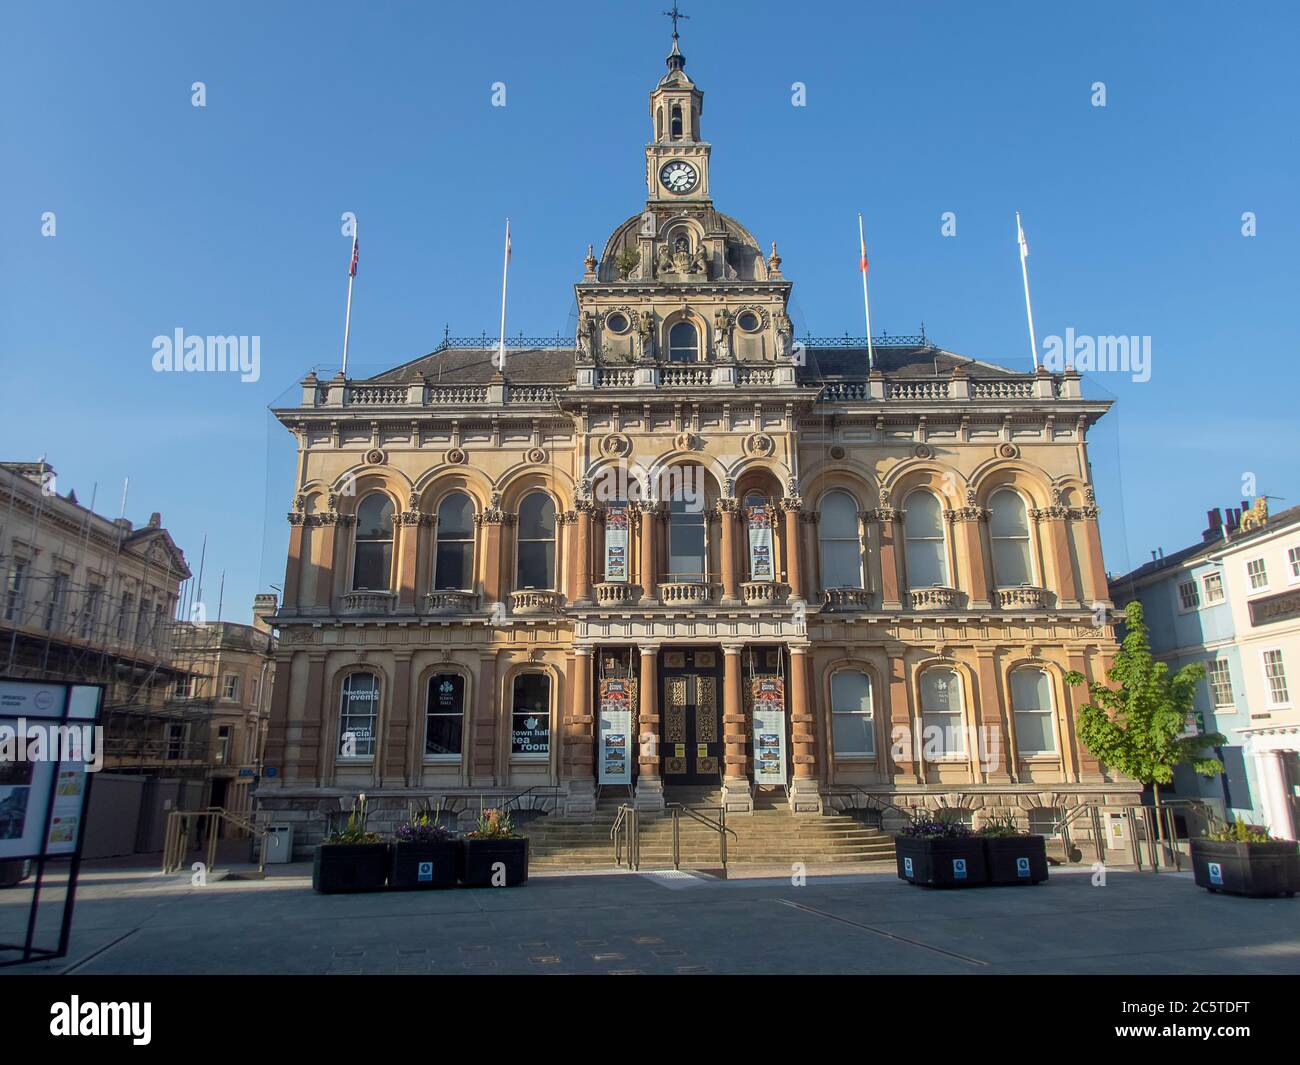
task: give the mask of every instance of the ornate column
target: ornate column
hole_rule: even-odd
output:
[[[1090,486],[1086,491],[1086,504],[1076,512],[1082,528],[1087,562],[1087,573],[1082,580],[1086,606],[1095,610],[1095,604],[1112,605],[1109,596],[1098,521],[1099,509],[1096,505],[1093,490]]]
[[[647,500],[636,505],[639,516],[638,542],[639,548],[639,578],[641,586],[641,605],[657,605],[656,519],[660,504]]]
[[[787,581],[790,587],[789,598],[793,600],[807,601],[807,590],[804,583],[801,555],[800,532],[803,499],[794,493],[780,500],[784,518],[784,529],[786,545]],[[791,488],[798,487],[792,483]]]
[[[639,749],[638,762],[639,771],[635,791],[634,804],[637,810],[660,811],[664,808],[663,783],[660,774],[660,726],[657,659],[660,646],[654,642],[639,645],[640,664],[639,685],[639,711],[637,721],[637,732]]]
[[[397,540],[398,611],[406,613],[414,613],[416,608],[416,592],[417,562],[419,555],[419,531],[422,524],[426,524],[433,516],[421,514],[418,508],[418,497],[412,492],[409,510],[394,514],[394,530]]]
[[[721,531],[720,555],[721,559],[722,605],[739,604],[737,542],[736,529],[739,501],[732,497],[723,497],[718,500],[717,508]]]
[[[314,606],[325,613],[332,614],[335,594],[336,575],[343,567],[339,556],[346,554],[347,529],[355,523],[355,516],[336,513],[332,510],[313,516],[319,526],[320,543],[317,549],[321,559],[320,569],[317,575],[314,600]]]
[[[382,787],[404,787],[410,784],[408,752],[411,738],[411,650],[402,649],[395,652],[395,665],[389,701],[389,710],[386,726],[383,731],[383,770],[379,777]]]
[[[889,502],[889,492],[882,490],[880,494],[880,505],[874,512],[875,520],[879,523],[881,579],[881,607],[885,610],[897,610],[901,608],[898,549],[899,533],[899,524],[902,520],[903,512],[892,507]]]
[[[592,605],[592,513],[594,505],[590,498],[576,500],[575,507],[577,514],[577,542],[576,546],[577,568],[575,587],[575,603],[582,605]]]
[[[724,776],[722,792],[724,807],[728,813],[753,813],[753,801],[747,769],[748,725],[742,686],[742,656],[744,644],[723,644],[724,661],[723,694]]]
[[[489,610],[496,604],[503,603],[504,588],[502,582],[504,562],[502,555],[502,531],[508,517],[502,511],[500,493],[493,492],[489,508],[475,516],[475,523],[483,529],[483,608]]]
[[[564,726],[564,755],[561,769],[567,776],[567,792],[564,809],[565,815],[589,815],[595,812],[594,735],[594,713],[592,695],[592,668],[593,648],[589,646],[576,646],[568,664],[569,695]]]
[[[304,530],[309,517],[300,509],[304,497],[298,496],[294,505],[299,508],[287,515],[291,529],[286,566],[283,602],[283,607],[286,612],[298,612],[303,561]]]
[[[303,696],[302,714],[297,724],[296,737],[292,725],[288,731],[288,743],[286,755],[285,775],[288,780],[322,784],[332,782],[332,768],[335,752],[326,752],[326,765],[331,767],[325,774],[320,773],[322,731],[325,712],[324,676],[325,656],[324,651],[309,651],[307,678]]]
[[[791,660],[791,716],[794,767],[789,796],[792,813],[822,813],[822,802],[817,780],[816,746],[815,697],[810,695],[809,646],[792,644],[790,648]]]
[[[1012,783],[1015,779],[1014,762],[1009,759],[1010,747],[1010,735],[1002,698],[1002,687],[999,680],[996,658],[993,650],[977,649],[978,703],[977,708],[980,736],[973,752],[979,761],[982,783]],[[1009,764],[1014,770],[1008,771]]]
[[[905,656],[906,644],[886,644],[885,651],[888,656],[889,670],[888,680],[890,707],[889,719],[891,727],[889,738],[894,784],[922,784],[924,775],[920,735],[914,725],[911,708],[911,688]],[[901,748],[902,757],[895,759],[892,753],[896,744]]]
[[[982,525],[988,521],[989,511],[976,505],[976,498],[973,490],[968,490],[965,506],[959,509],[946,511],[946,516],[951,524],[954,534],[954,542],[960,546],[964,572],[957,587],[964,587],[968,597],[968,606],[975,608],[988,608],[992,605],[990,599],[990,588],[983,544]]]
[[[478,685],[473,718],[470,783],[472,787],[494,786],[498,783],[495,772],[496,759],[497,651],[480,652],[480,663],[477,680]]]
[[[556,518],[557,525],[563,532],[560,543],[563,554],[564,568],[563,593],[568,604],[575,603],[578,597],[577,584],[577,573],[578,567],[576,545],[576,538],[573,532],[579,518],[575,511],[558,512]]]

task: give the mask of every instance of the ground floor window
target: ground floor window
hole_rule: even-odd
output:
[[[871,680],[867,674],[857,671],[842,670],[833,674],[831,680],[832,731],[835,755],[874,756],[874,719]]]
[[[939,757],[961,755],[965,753],[961,688],[958,676],[952,669],[928,669],[921,677],[921,703],[924,734],[924,747],[926,754]]]
[[[544,673],[530,672],[519,674],[514,678],[512,697],[512,755],[549,755],[550,727],[550,677]]]
[[[462,749],[465,679],[460,673],[438,673],[430,678],[428,687],[425,756],[460,756]]]
[[[1056,749],[1050,677],[1043,669],[1019,669],[1011,674],[1011,692],[1017,745],[1020,755],[1053,754]]]
[[[1058,807],[1039,807],[1030,810],[1028,814],[1029,829],[1030,833],[1052,838],[1059,836],[1063,810]]]
[[[376,724],[379,702],[379,685],[377,677],[371,673],[353,673],[344,679],[341,696],[339,758],[373,759]]]

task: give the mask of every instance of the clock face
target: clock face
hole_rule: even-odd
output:
[[[691,191],[696,185],[698,181],[698,173],[690,163],[678,160],[669,162],[662,167],[660,173],[660,179],[662,184],[668,191],[679,194]]]

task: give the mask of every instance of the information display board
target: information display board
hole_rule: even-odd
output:
[[[599,693],[600,699],[598,748],[598,784],[628,785],[632,783],[633,719],[632,709],[636,693],[636,680],[630,677],[602,678]]]
[[[628,578],[628,514],[625,508],[610,508],[605,514],[605,557],[604,578],[606,582],[626,582]]]
[[[773,554],[773,528],[774,512],[772,507],[768,505],[750,506],[748,513],[748,533],[750,564],[750,579],[756,581],[774,580],[776,575]]]
[[[784,679],[779,676],[756,676],[751,679],[751,697],[753,734],[754,782],[760,785],[784,785],[788,784],[786,768],[786,724]]]

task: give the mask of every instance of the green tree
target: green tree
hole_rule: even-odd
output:
[[[1206,751],[1227,741],[1219,733],[1184,734],[1188,718],[1194,713],[1196,685],[1207,675],[1204,665],[1192,662],[1171,675],[1167,664],[1153,659],[1141,604],[1135,600],[1125,607],[1126,635],[1107,677],[1117,688],[1094,682],[1087,685],[1091,699],[1079,709],[1078,734],[1085,747],[1106,766],[1153,788],[1155,803],[1159,806],[1159,785],[1172,783],[1175,766],[1188,763],[1198,775],[1213,776],[1223,772],[1223,763]],[[1086,684],[1086,677],[1073,670],[1065,678],[1069,685]]]

